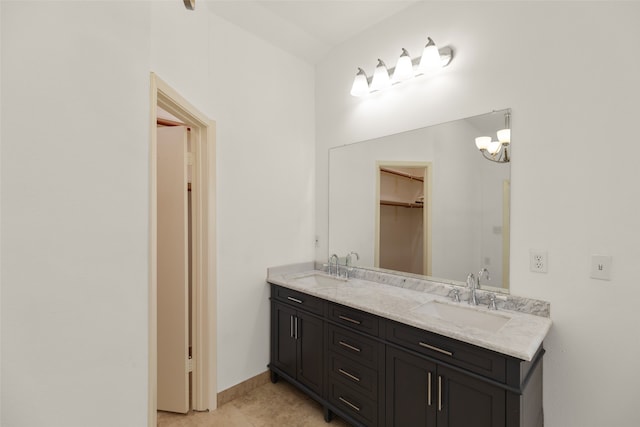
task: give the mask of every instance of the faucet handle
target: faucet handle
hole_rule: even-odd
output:
[[[489,300],[488,309],[491,310],[497,310],[496,299],[496,295],[492,293],[491,292],[488,296]]]
[[[458,289],[453,289],[452,292],[452,298],[454,302],[460,302],[460,290]]]

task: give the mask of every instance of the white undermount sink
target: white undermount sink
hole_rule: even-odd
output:
[[[471,308],[439,301],[431,301],[412,310],[414,312],[427,315],[442,320],[450,322],[463,327],[471,327],[490,332],[496,332],[510,320],[509,316],[498,313],[492,313]]]
[[[291,281],[297,283],[315,287],[331,287],[335,286],[344,285],[347,281],[347,279],[330,276],[326,274],[320,273],[310,273],[305,275],[291,278]]]

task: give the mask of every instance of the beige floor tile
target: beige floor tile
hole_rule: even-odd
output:
[[[282,381],[275,384],[268,383],[255,389],[249,393],[234,400],[209,413],[190,413],[186,415],[158,412],[158,427],[350,427],[347,423],[337,417],[329,424],[325,423],[322,406],[286,382]]]
[[[256,427],[237,408],[227,405],[211,412],[193,412],[186,415],[159,412],[158,417],[158,427]]]

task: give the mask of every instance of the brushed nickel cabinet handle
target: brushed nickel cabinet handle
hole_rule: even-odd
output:
[[[293,321],[294,316],[292,315],[290,315],[290,337],[293,338],[294,338],[294,325],[293,327],[294,319]]]
[[[338,369],[339,372],[344,375],[353,380],[357,382],[360,382],[360,378],[359,378],[352,374],[342,369]]]
[[[359,325],[363,322],[341,315],[337,316],[341,319],[354,324]]]
[[[442,377],[440,376],[438,376],[438,411],[441,411],[442,409],[442,386],[441,381]]]
[[[423,342],[419,342],[419,345],[422,347],[438,352],[444,354],[448,356],[453,356],[453,353],[425,343]]]
[[[298,323],[299,319],[296,315],[295,320],[295,339],[297,340],[299,338],[298,329],[299,328]]]
[[[427,390],[428,406],[431,406],[432,404],[432,375],[430,371],[428,373],[428,384]]]
[[[339,399],[341,401],[353,409],[358,412],[360,412],[360,408],[347,400],[340,396]]]
[[[339,341],[339,344],[349,349],[357,352],[361,352],[361,349],[358,348],[347,343],[343,341]]]
[[[295,302],[299,304],[302,304],[303,302],[304,301],[288,296],[287,299],[291,301]]]

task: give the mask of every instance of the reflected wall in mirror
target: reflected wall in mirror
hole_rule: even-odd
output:
[[[329,154],[329,252],[343,256],[352,251],[360,253],[359,267],[383,269],[426,276],[433,280],[463,285],[468,274],[487,267],[492,280],[483,280],[482,286],[508,291],[509,263],[510,163],[497,163],[486,160],[474,145],[476,136],[493,135],[504,127],[505,115],[509,109],[490,113],[330,149]]]

